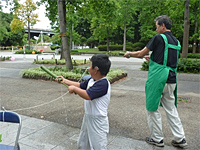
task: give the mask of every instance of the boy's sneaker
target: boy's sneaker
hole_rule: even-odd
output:
[[[187,146],[187,143],[185,139],[184,138],[181,142],[177,142],[174,140],[172,140],[171,144],[176,147],[180,147],[183,148]]]
[[[150,144],[155,145],[159,147],[164,147],[164,143],[162,139],[160,142],[157,142],[152,139],[153,138],[148,137],[147,136],[145,141]]]

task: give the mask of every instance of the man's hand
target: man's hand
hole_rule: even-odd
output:
[[[145,58],[148,62],[150,59],[150,55],[146,56],[145,57]]]
[[[130,52],[128,50],[124,55],[124,57],[128,58],[132,57],[130,55]]]

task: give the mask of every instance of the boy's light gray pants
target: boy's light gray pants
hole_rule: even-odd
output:
[[[107,135],[109,131],[109,126],[108,117],[106,116],[94,116],[85,114],[83,120],[82,125],[78,142],[78,149],[87,150],[106,150],[107,148]]]

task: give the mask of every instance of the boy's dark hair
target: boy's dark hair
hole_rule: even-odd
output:
[[[97,54],[93,55],[91,59],[90,59],[92,63],[92,68],[95,69],[93,68],[98,67],[99,70],[101,74],[106,76],[109,71],[111,64],[110,59],[109,61],[109,56],[106,54]]]
[[[159,23],[157,24],[160,25],[165,24],[165,26],[167,29],[171,29],[172,23],[168,16],[166,15],[163,15],[159,16],[154,20]]]

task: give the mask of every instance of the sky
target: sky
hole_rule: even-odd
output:
[[[43,5],[39,6],[37,10],[34,12],[38,14],[38,18],[39,22],[32,27],[35,29],[50,29],[51,27],[49,19],[46,17],[45,16],[45,7],[46,6]],[[5,9],[6,8],[3,8],[3,12],[5,13],[9,13],[9,8]],[[26,1],[24,0],[20,0],[19,3],[21,4]],[[6,3],[5,1],[2,1],[2,2],[3,7]],[[32,1],[36,3],[36,2],[40,0],[34,0]]]

